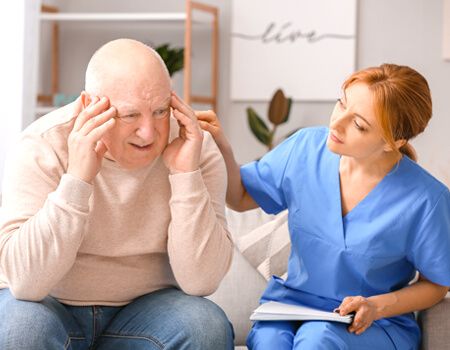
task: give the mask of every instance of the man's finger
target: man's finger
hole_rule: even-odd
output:
[[[99,141],[104,134],[115,125],[115,119],[111,118],[104,123],[99,126],[91,131],[88,136],[94,142],[95,142]]]
[[[86,122],[79,131],[82,135],[87,135],[94,129],[100,125],[104,123],[109,119],[110,119],[117,115],[115,107],[111,106],[109,109],[97,115],[86,121]]]
[[[99,140],[96,145],[95,150],[96,154],[97,152],[98,159],[104,158],[103,157],[107,150],[107,148],[103,141]]]
[[[189,106],[183,101],[174,93],[172,93],[171,100],[171,105],[174,109],[184,114],[191,119],[196,119],[195,113],[191,107]]]
[[[183,113],[178,110],[174,109],[173,112],[173,116],[181,123],[184,128],[185,126],[187,132],[194,132],[195,126],[196,125],[198,125],[198,123],[192,119],[187,116]]]
[[[99,114],[105,110],[109,107],[109,103],[108,98],[104,97],[98,100],[98,98],[94,97],[98,101],[96,102],[95,102],[91,105],[87,106],[78,116],[75,122],[73,131],[79,131],[85,124],[88,120],[94,117]]]

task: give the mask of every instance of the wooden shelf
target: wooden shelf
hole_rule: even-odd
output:
[[[187,18],[186,13],[169,12],[165,13],[48,13],[42,12],[39,18],[44,21],[144,21],[167,22],[185,22]]]
[[[182,12],[118,13],[84,13],[80,12],[66,13],[59,12],[56,6],[41,5],[40,21],[45,21],[50,22],[52,29],[51,76],[52,84],[50,93],[46,95],[38,95],[38,103],[45,104],[52,104],[52,97],[59,92],[59,27],[62,22],[82,22],[93,21],[106,22],[121,21],[136,22],[179,23],[184,26],[184,52],[183,97],[188,104],[195,102],[205,104],[210,104],[214,111],[217,107],[218,63],[219,54],[218,43],[219,39],[218,28],[218,23],[219,11],[217,7],[190,0],[186,0],[186,10]],[[193,24],[208,24],[211,28],[211,92],[210,96],[196,96],[191,93],[191,85],[192,79],[191,75],[192,35]],[[55,107],[38,106],[35,110],[35,114],[41,115],[51,111]],[[193,20],[193,12],[195,11],[202,14],[201,18]]]

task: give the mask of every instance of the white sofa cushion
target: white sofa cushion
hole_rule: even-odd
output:
[[[288,212],[286,210],[273,217],[271,221],[266,222],[247,233],[240,235],[235,240],[236,246],[242,254],[257,271],[262,274],[267,281],[274,275],[285,278],[287,274],[287,269],[288,259],[290,252],[290,241],[288,227]]]

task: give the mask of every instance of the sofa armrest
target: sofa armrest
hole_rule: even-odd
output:
[[[422,330],[422,350],[445,350],[449,348],[450,340],[450,293],[447,293],[446,297],[439,303],[432,307],[419,313],[418,320]]]

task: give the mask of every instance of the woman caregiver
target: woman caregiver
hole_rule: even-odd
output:
[[[201,127],[213,135],[226,161],[228,173],[227,203],[233,209],[240,211],[260,207],[269,214],[289,209],[289,229],[292,246],[288,266],[288,276],[285,281],[275,276],[271,279],[260,302],[274,301],[305,305],[329,311],[336,309],[341,315],[356,312],[352,325],[322,321],[260,321],[255,323],[247,339],[248,349],[417,349],[420,341],[420,331],[412,312],[430,307],[444,298],[450,285],[450,190],[417,164],[415,153],[408,141],[424,131],[432,115],[432,105],[429,87],[423,76],[409,67],[389,64],[354,72],[343,84],[342,97],[338,99],[331,117],[329,128],[321,127],[301,129],[259,160],[239,168],[214,112],[197,112]],[[421,274],[417,282],[409,284],[417,270]]]

